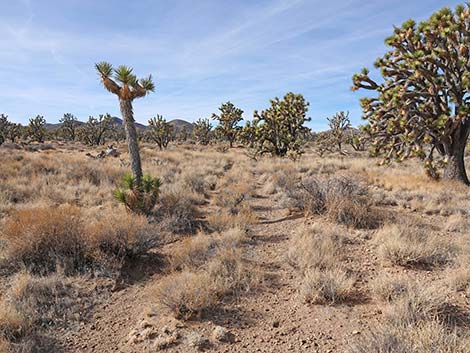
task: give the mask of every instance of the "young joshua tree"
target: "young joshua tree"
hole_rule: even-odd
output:
[[[105,88],[110,92],[114,94],[118,97],[127,141],[130,158],[132,174],[135,179],[135,183],[138,187],[142,187],[142,179],[143,175],[139,150],[137,133],[134,119],[132,102],[137,98],[145,97],[149,92],[153,92],[155,88],[151,74],[146,78],[138,79],[133,73],[133,69],[126,66],[120,66],[116,69],[109,63],[105,62],[101,62],[94,65],[97,71]]]
[[[46,135],[46,121],[43,116],[38,115],[34,118],[30,118],[29,120],[29,124],[27,129],[27,133],[31,140],[36,142],[43,143],[45,139]]]
[[[209,119],[205,118],[199,118],[194,124],[193,135],[198,144],[204,145],[208,145],[210,142],[212,138],[212,126]]]
[[[79,126],[79,124],[78,120],[74,115],[70,113],[67,113],[63,115],[63,116],[59,121],[61,124],[60,130],[66,140],[73,141],[76,139],[76,133]]]
[[[241,128],[241,127],[236,125],[243,120],[242,115],[244,111],[234,106],[234,104],[230,102],[223,103],[219,109],[220,115],[213,114],[212,117],[213,120],[217,120],[219,124],[215,129],[216,134],[220,136],[223,139],[228,140],[230,148],[233,147],[233,144],[236,139]]]
[[[340,153],[343,154],[342,145],[346,137],[347,132],[351,127],[349,116],[349,112],[342,111],[337,113],[334,116],[327,118],[330,129],[331,136],[332,136],[334,141],[337,146]]]
[[[174,129],[172,125],[166,121],[167,120],[160,115],[155,116],[157,117],[151,118],[148,122],[148,130],[146,135],[148,139],[154,142],[158,145],[160,150],[161,150],[167,147],[169,143],[173,138],[174,133]]]
[[[374,97],[362,99],[363,116],[369,123],[367,130],[371,137],[374,153],[384,155],[384,162],[389,162],[393,159],[403,160],[411,156],[416,156],[424,160],[428,174],[433,177],[438,177],[437,167],[444,166],[444,178],[458,181],[470,185],[464,163],[464,152],[470,131],[470,52],[469,39],[470,17],[470,4],[458,6],[455,11],[445,8],[435,13],[427,20],[418,25],[412,20],[407,21],[400,27],[395,28],[393,35],[386,40],[386,44],[391,48],[384,56],[377,59],[375,65],[381,72],[384,81],[377,82],[369,76],[369,71],[364,69],[353,77],[353,91],[361,88],[377,92]],[[440,156],[435,161],[434,157],[436,151]]]
[[[102,82],[106,89],[118,96],[130,158],[132,175],[125,175],[122,188],[118,188],[114,193],[114,197],[121,202],[130,210],[137,213],[150,214],[156,203],[161,184],[160,179],[152,177],[148,175],[143,176],[138,143],[138,137],[134,120],[132,103],[134,99],[144,97],[155,88],[151,75],[143,79],[138,79],[133,73],[131,68],[124,66],[120,66],[116,69],[113,69],[112,65],[106,62],[101,62],[95,65]]]

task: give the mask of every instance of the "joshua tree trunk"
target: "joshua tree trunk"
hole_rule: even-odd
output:
[[[137,133],[134,122],[132,104],[131,100],[120,99],[120,108],[122,116],[130,158],[131,168],[132,173],[136,180],[137,185],[140,187],[143,173],[142,172],[141,162],[138,143]]]
[[[449,144],[444,146],[445,153],[448,158],[448,163],[444,170],[444,178],[450,180],[454,180],[462,182],[467,185],[470,185],[469,179],[468,179],[465,167],[464,156],[465,149],[469,134],[470,130],[470,122],[468,121],[459,126],[453,134],[452,137],[452,142]]]

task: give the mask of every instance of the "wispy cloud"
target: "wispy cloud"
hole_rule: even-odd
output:
[[[102,60],[134,66],[137,73],[153,73],[157,81],[157,92],[135,103],[136,119],[142,123],[157,112],[171,118],[182,117],[191,121],[215,111],[220,103],[229,99],[245,110],[247,119],[251,117],[253,110],[266,108],[269,99],[291,90],[303,93],[311,103],[312,126],[319,129],[325,126],[325,117],[339,110],[350,110],[356,124],[361,121],[357,95],[349,91],[351,75],[362,67],[370,64],[384,51],[383,38],[390,33],[394,24],[399,24],[409,17],[423,18],[442,6],[440,0],[393,0],[386,2],[355,0],[269,0],[253,1],[245,0],[230,2],[211,0],[192,1],[188,0],[123,2],[85,0],[73,1],[50,0],[39,2],[22,0],[13,2],[0,1],[0,109],[17,121],[24,122],[32,115],[44,114],[49,121],[57,121],[64,112],[71,112],[81,117],[106,112],[119,115],[115,97],[102,90],[93,68],[94,62]],[[449,5],[453,6],[459,2],[451,0]]]

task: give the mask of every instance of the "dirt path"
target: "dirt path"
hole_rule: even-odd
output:
[[[189,323],[208,333],[213,324],[224,326],[236,336],[235,343],[217,345],[211,349],[218,352],[345,352],[351,341],[373,325],[380,313],[375,306],[365,301],[336,306],[316,305],[306,305],[298,295],[299,278],[296,273],[285,261],[285,255],[291,233],[305,222],[304,218],[285,217],[284,210],[277,208],[272,198],[262,195],[249,201],[261,222],[253,227],[253,240],[246,245],[254,260],[267,275],[265,283],[256,291],[234,303],[229,304],[202,323]],[[119,291],[113,293],[105,303],[97,308],[93,322],[63,336],[65,352],[122,352],[126,353],[147,351],[128,344],[127,340],[129,333],[142,319],[144,312],[152,301],[150,288],[161,278],[162,274],[150,271],[150,275]],[[348,266],[360,277],[356,285],[359,293],[376,266],[362,255],[368,251],[364,233],[351,234],[351,242],[348,249]],[[182,345],[168,348],[167,352],[186,352]]]

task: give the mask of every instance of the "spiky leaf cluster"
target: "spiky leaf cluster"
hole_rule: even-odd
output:
[[[393,159],[402,160],[411,156],[416,156],[426,160],[426,167],[432,171],[440,160],[434,160],[433,154],[436,150],[444,157],[443,162],[450,154],[457,139],[468,136],[468,119],[470,111],[470,8],[468,4],[458,6],[454,13],[449,7],[442,9],[418,25],[412,20],[407,21],[400,27],[395,28],[394,34],[385,41],[390,49],[384,56],[377,59],[374,67],[379,68],[384,82],[378,83],[372,79],[367,69],[353,76],[353,90],[362,89],[377,91],[377,96],[362,99],[363,118],[370,122],[365,131],[372,136],[372,153],[384,156],[384,162],[389,162]],[[460,131],[463,135],[459,137]]]
[[[219,125],[215,129],[215,134],[223,140],[228,141],[231,148],[237,137],[239,132],[241,128],[238,124],[242,120],[243,110],[242,110],[229,101],[222,104],[219,109],[220,113],[219,115],[215,114],[212,115],[212,119],[218,121]]]
[[[116,94],[120,99],[133,101],[136,98],[144,97],[150,92],[155,91],[155,86],[151,75],[145,78],[138,79],[136,75],[133,73],[133,69],[124,65],[114,68],[109,62],[101,62],[94,65],[97,71],[105,88],[110,92]]]
[[[290,92],[285,95],[283,99],[276,98],[270,101],[271,107],[259,113],[255,110],[252,125],[255,130],[255,137],[257,148],[261,153],[270,153],[277,156],[283,156],[302,153],[302,149],[306,141],[306,137],[309,132],[308,128],[303,125],[312,119],[306,116],[309,104],[301,94],[295,94]]]
[[[147,215],[151,213],[158,199],[160,188],[162,184],[160,178],[155,178],[149,175],[143,175],[140,187],[136,178],[130,174],[126,174],[123,179],[122,186],[114,191],[113,196],[125,205],[127,209],[133,212]]]
[[[211,141],[213,137],[212,126],[209,119],[205,118],[199,118],[194,124],[193,133],[194,139],[195,137],[196,142],[202,145],[208,145]]]
[[[155,116],[157,117],[151,118],[148,122],[148,129],[146,132],[146,136],[147,140],[151,141],[157,144],[160,149],[166,148],[169,143],[173,139],[174,129],[172,125],[166,121],[167,120],[160,115]]]
[[[46,137],[46,133],[47,133],[45,125],[46,125],[46,121],[44,117],[39,115],[35,116],[37,117],[31,118],[29,120],[29,124],[27,128],[27,135],[31,140],[36,142],[43,143]]]
[[[82,126],[78,129],[77,134],[80,140],[84,143],[90,146],[96,146],[103,145],[106,139],[110,134],[113,128],[112,118],[110,114],[100,114],[98,118],[90,116],[87,122]]]

